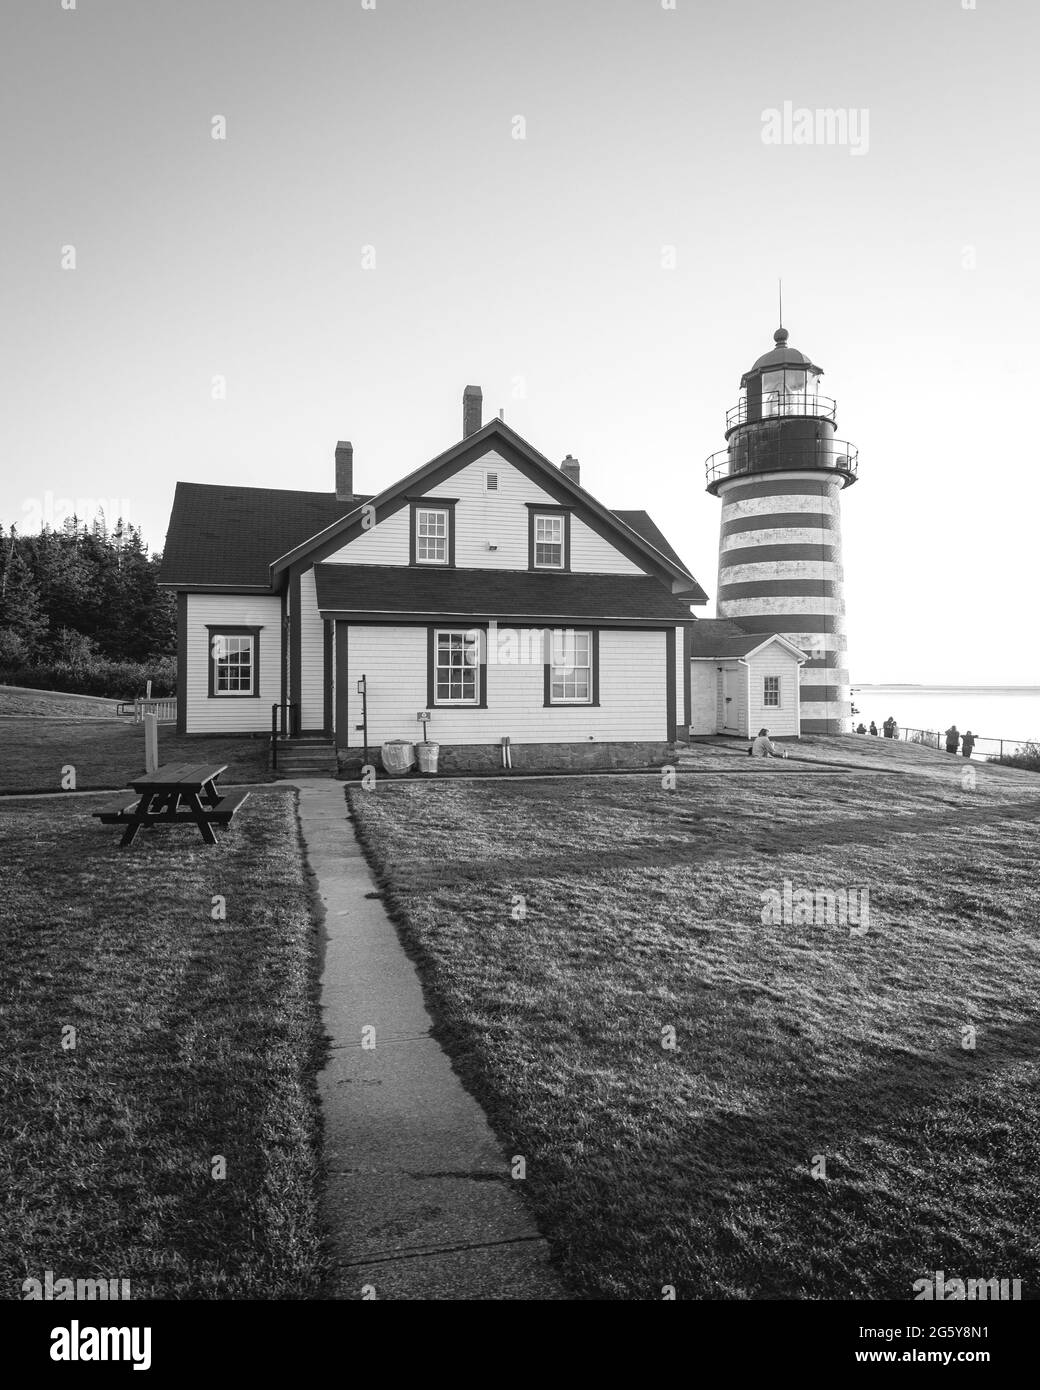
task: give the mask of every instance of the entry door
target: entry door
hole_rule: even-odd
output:
[[[738,669],[724,668],[722,674],[723,718],[723,727],[726,732],[739,732],[738,723],[738,713],[737,684],[740,674]]]

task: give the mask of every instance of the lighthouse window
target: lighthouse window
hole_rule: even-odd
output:
[[[780,676],[764,676],[764,683],[763,704],[767,707],[780,708]]]

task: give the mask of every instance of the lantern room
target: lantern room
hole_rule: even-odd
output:
[[[836,402],[819,391],[819,380],[824,371],[805,354],[788,344],[788,331],[781,326],[774,334],[774,348],[760,357],[741,379],[741,397],[726,416],[727,448],[707,459],[707,489],[715,494],[719,483],[737,474],[816,469],[838,474],[846,487],[856,480],[858,455],[853,445],[835,438]]]

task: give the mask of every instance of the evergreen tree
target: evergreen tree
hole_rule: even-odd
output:
[[[3,576],[0,604],[0,629],[16,640],[30,660],[42,651],[49,625],[32,568],[28,561],[21,545],[15,539],[15,544],[10,548]]]

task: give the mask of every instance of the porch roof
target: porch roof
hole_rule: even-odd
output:
[[[323,615],[408,616],[414,618],[465,619],[610,620],[682,623],[693,621],[688,599],[673,595],[653,576],[526,572],[509,570],[456,569],[323,563],[315,566],[317,605]]]

